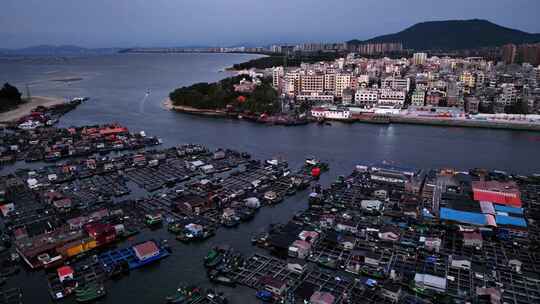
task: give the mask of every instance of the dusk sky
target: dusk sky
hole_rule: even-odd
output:
[[[266,44],[276,42],[308,42],[312,41],[339,42],[355,38],[364,39],[401,30],[417,22],[435,20],[482,18],[501,25],[530,32],[540,32],[540,0],[454,0],[450,1],[428,0],[214,0],[12,0],[3,0],[0,12],[0,48],[16,48],[42,44],[71,44],[90,47],[173,46],[222,46],[242,44]]]

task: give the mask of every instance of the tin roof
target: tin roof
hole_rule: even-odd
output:
[[[71,275],[75,272],[74,271],[70,266],[63,266],[57,269],[57,274],[58,272],[59,277],[63,277]]]
[[[488,222],[485,215],[481,213],[470,212],[457,210],[444,207],[440,209],[440,218],[444,220],[449,220],[457,222],[472,224],[477,225],[484,225],[488,224]]]
[[[138,258],[142,260],[159,252],[159,249],[155,243],[155,242],[151,241],[147,241],[147,242],[142,243],[133,247],[133,249]]]
[[[515,182],[510,182],[488,181],[476,181],[472,183],[474,196],[474,200],[479,201],[488,201],[499,204],[508,205],[515,207],[521,207],[520,191]]]
[[[496,218],[496,223],[499,225],[508,225],[522,227],[524,228],[528,226],[524,218],[511,216],[503,215],[497,215]]]

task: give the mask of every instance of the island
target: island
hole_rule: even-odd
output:
[[[289,125],[306,124],[307,120],[301,118],[297,115],[283,114],[281,110],[282,105],[276,90],[272,85],[272,79],[255,73],[249,74],[242,74],[224,79],[215,83],[197,83],[192,85],[179,88],[170,93],[168,99],[164,104],[167,109],[190,114],[218,117],[224,117],[247,120],[256,122]]]

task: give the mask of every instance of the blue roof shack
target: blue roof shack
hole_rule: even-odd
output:
[[[470,212],[457,210],[449,208],[444,207],[440,209],[440,218],[443,220],[452,221],[470,224],[482,226],[480,225],[487,225],[488,221],[485,214],[480,213]]]
[[[500,212],[510,213],[518,215],[523,215],[523,208],[514,207],[510,206],[501,205],[493,204],[495,211]]]
[[[497,225],[515,226],[518,227],[526,228],[527,224],[524,218],[504,215],[497,215],[496,217],[496,221]]]

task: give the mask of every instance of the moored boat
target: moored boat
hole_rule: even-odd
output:
[[[81,303],[85,303],[94,301],[105,296],[106,294],[105,288],[102,284],[92,283],[91,284],[84,285],[86,286],[79,288],[78,286],[75,290],[75,293],[76,301]]]

